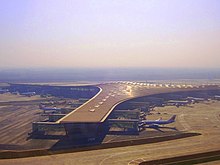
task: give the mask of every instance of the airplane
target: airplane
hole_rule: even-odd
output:
[[[193,100],[191,101],[198,102],[205,101],[205,99],[203,98],[189,97],[186,98],[189,100]]]
[[[174,115],[168,120],[162,120],[161,118],[157,120],[142,120],[139,124],[139,126],[143,126],[148,125],[150,127],[157,127],[161,125],[164,125],[169,124],[175,122],[176,115]]]
[[[45,111],[56,111],[59,110],[57,111],[61,110],[61,108],[53,107],[45,107],[40,104],[39,107],[41,109]]]
[[[0,89],[0,94],[6,93],[10,91],[7,89]]]
[[[20,93],[20,95],[22,95],[30,97],[36,95],[36,92],[23,92],[25,93]]]
[[[169,105],[173,105],[177,106],[177,107],[186,105],[190,103],[190,101],[188,100],[184,101],[180,100],[171,100],[167,101],[168,106]]]

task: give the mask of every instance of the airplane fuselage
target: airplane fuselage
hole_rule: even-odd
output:
[[[173,123],[175,121],[176,115],[174,115],[168,120],[143,120],[139,123],[142,125],[163,125]]]

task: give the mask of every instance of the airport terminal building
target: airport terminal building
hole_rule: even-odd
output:
[[[49,132],[65,131],[65,134],[72,139],[89,139],[95,140],[104,137],[110,130],[115,130],[137,135],[142,129],[140,123],[151,110],[156,106],[162,106],[169,105],[180,106],[191,103],[191,101],[199,101],[216,97],[220,94],[219,86],[201,86],[199,87],[183,86],[166,87],[166,85],[148,84],[114,83],[107,83],[105,84],[99,84],[96,86],[84,86],[80,87],[66,86],[50,86],[18,84],[11,84],[9,91],[12,92],[36,92],[36,94],[44,96],[47,95],[51,95],[56,97],[69,98],[73,98],[78,100],[77,102],[71,103],[71,108],[52,108],[48,111],[54,113],[47,113],[48,119],[47,121],[34,122],[32,125],[32,131],[31,136],[42,136]],[[46,111],[46,107],[41,108]],[[65,102],[64,104],[70,104]]]

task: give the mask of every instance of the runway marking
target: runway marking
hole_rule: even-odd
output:
[[[137,165],[141,163],[142,162],[135,161],[137,160],[133,160],[127,164],[130,165]]]
[[[119,153],[113,154],[103,159],[99,164],[100,165],[104,164],[102,163],[109,159],[115,156],[116,156],[124,154],[129,153],[129,152],[123,152]],[[131,152],[133,151],[129,151]]]
[[[182,114],[179,116],[179,121],[184,128],[183,132],[184,131],[187,131],[191,129],[190,125],[185,121],[184,116],[186,115]]]
[[[140,158],[132,160],[129,162],[128,163],[128,165],[132,165],[133,164],[129,164],[129,163],[136,162],[139,164],[140,163],[144,161],[146,161],[148,160],[143,158]],[[130,152],[135,153],[142,152],[146,152],[144,153],[148,155],[151,154],[144,151],[149,151],[148,147],[147,149],[145,149],[130,151]],[[165,148],[164,146],[162,150],[168,150],[176,147],[174,146],[166,146]],[[189,144],[185,145],[187,144],[181,144],[179,147],[183,145],[184,147],[192,145],[190,143]],[[195,147],[197,144],[202,144],[200,143],[202,142],[198,141],[194,143]],[[155,148],[151,148],[151,152],[155,150]],[[144,160],[140,162],[137,160],[142,160],[140,159]],[[164,142],[161,142],[161,144],[164,144]],[[178,138],[177,140],[179,140]],[[117,156],[116,154],[115,156]]]
[[[214,115],[214,117],[219,123],[220,119],[220,113],[218,112],[217,111]]]
[[[131,151],[127,151],[114,154],[111,155],[107,157],[102,160],[101,161],[99,164],[100,165],[104,164],[102,163],[109,159],[116,156],[125,154],[132,153],[142,152],[150,149],[142,149],[144,150],[140,150],[136,151],[138,150]]]
[[[139,159],[134,159],[129,162],[128,161],[128,165],[136,164],[140,164],[141,162],[148,161],[146,159],[142,158],[137,158]]]
[[[149,148],[145,148],[145,149],[134,150],[130,151],[126,151],[118,153],[113,154],[105,158],[100,161],[99,165],[103,165],[103,163],[107,160],[120,155],[127,154],[138,153],[143,152],[148,155],[151,153],[147,153],[149,152]],[[170,145],[172,146],[163,146],[163,149],[161,150],[167,149],[165,150],[171,149],[177,147],[174,145]],[[184,147],[193,145],[189,143],[187,144],[189,145],[184,144],[180,144],[180,146]],[[197,144],[201,144],[201,141],[197,141],[193,143],[195,147]],[[158,149],[159,148],[150,148],[150,150],[151,152]],[[160,142],[158,143],[165,144],[166,144],[166,142]],[[184,139],[176,139],[176,141],[180,140],[181,141]],[[143,158],[142,158],[145,162],[147,160]],[[140,157],[139,161],[141,159]],[[146,150],[147,152],[145,152]],[[137,160],[136,158],[135,160]]]
[[[107,141],[106,143],[108,143],[113,140],[114,140],[120,136],[116,136],[112,138]]]
[[[142,162],[146,161],[146,159],[142,158],[138,158],[140,159],[135,159],[130,161],[128,164],[129,165],[134,165],[132,164],[136,165],[137,164],[138,165]]]

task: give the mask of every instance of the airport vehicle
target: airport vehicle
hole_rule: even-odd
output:
[[[26,96],[30,97],[36,95],[36,92],[23,92],[25,93],[20,93],[20,95]]]
[[[139,124],[139,126],[143,126],[148,125],[150,127],[157,127],[161,125],[164,125],[169,124],[175,122],[176,115],[174,115],[168,120],[162,120],[161,118],[157,120],[142,120]]]

